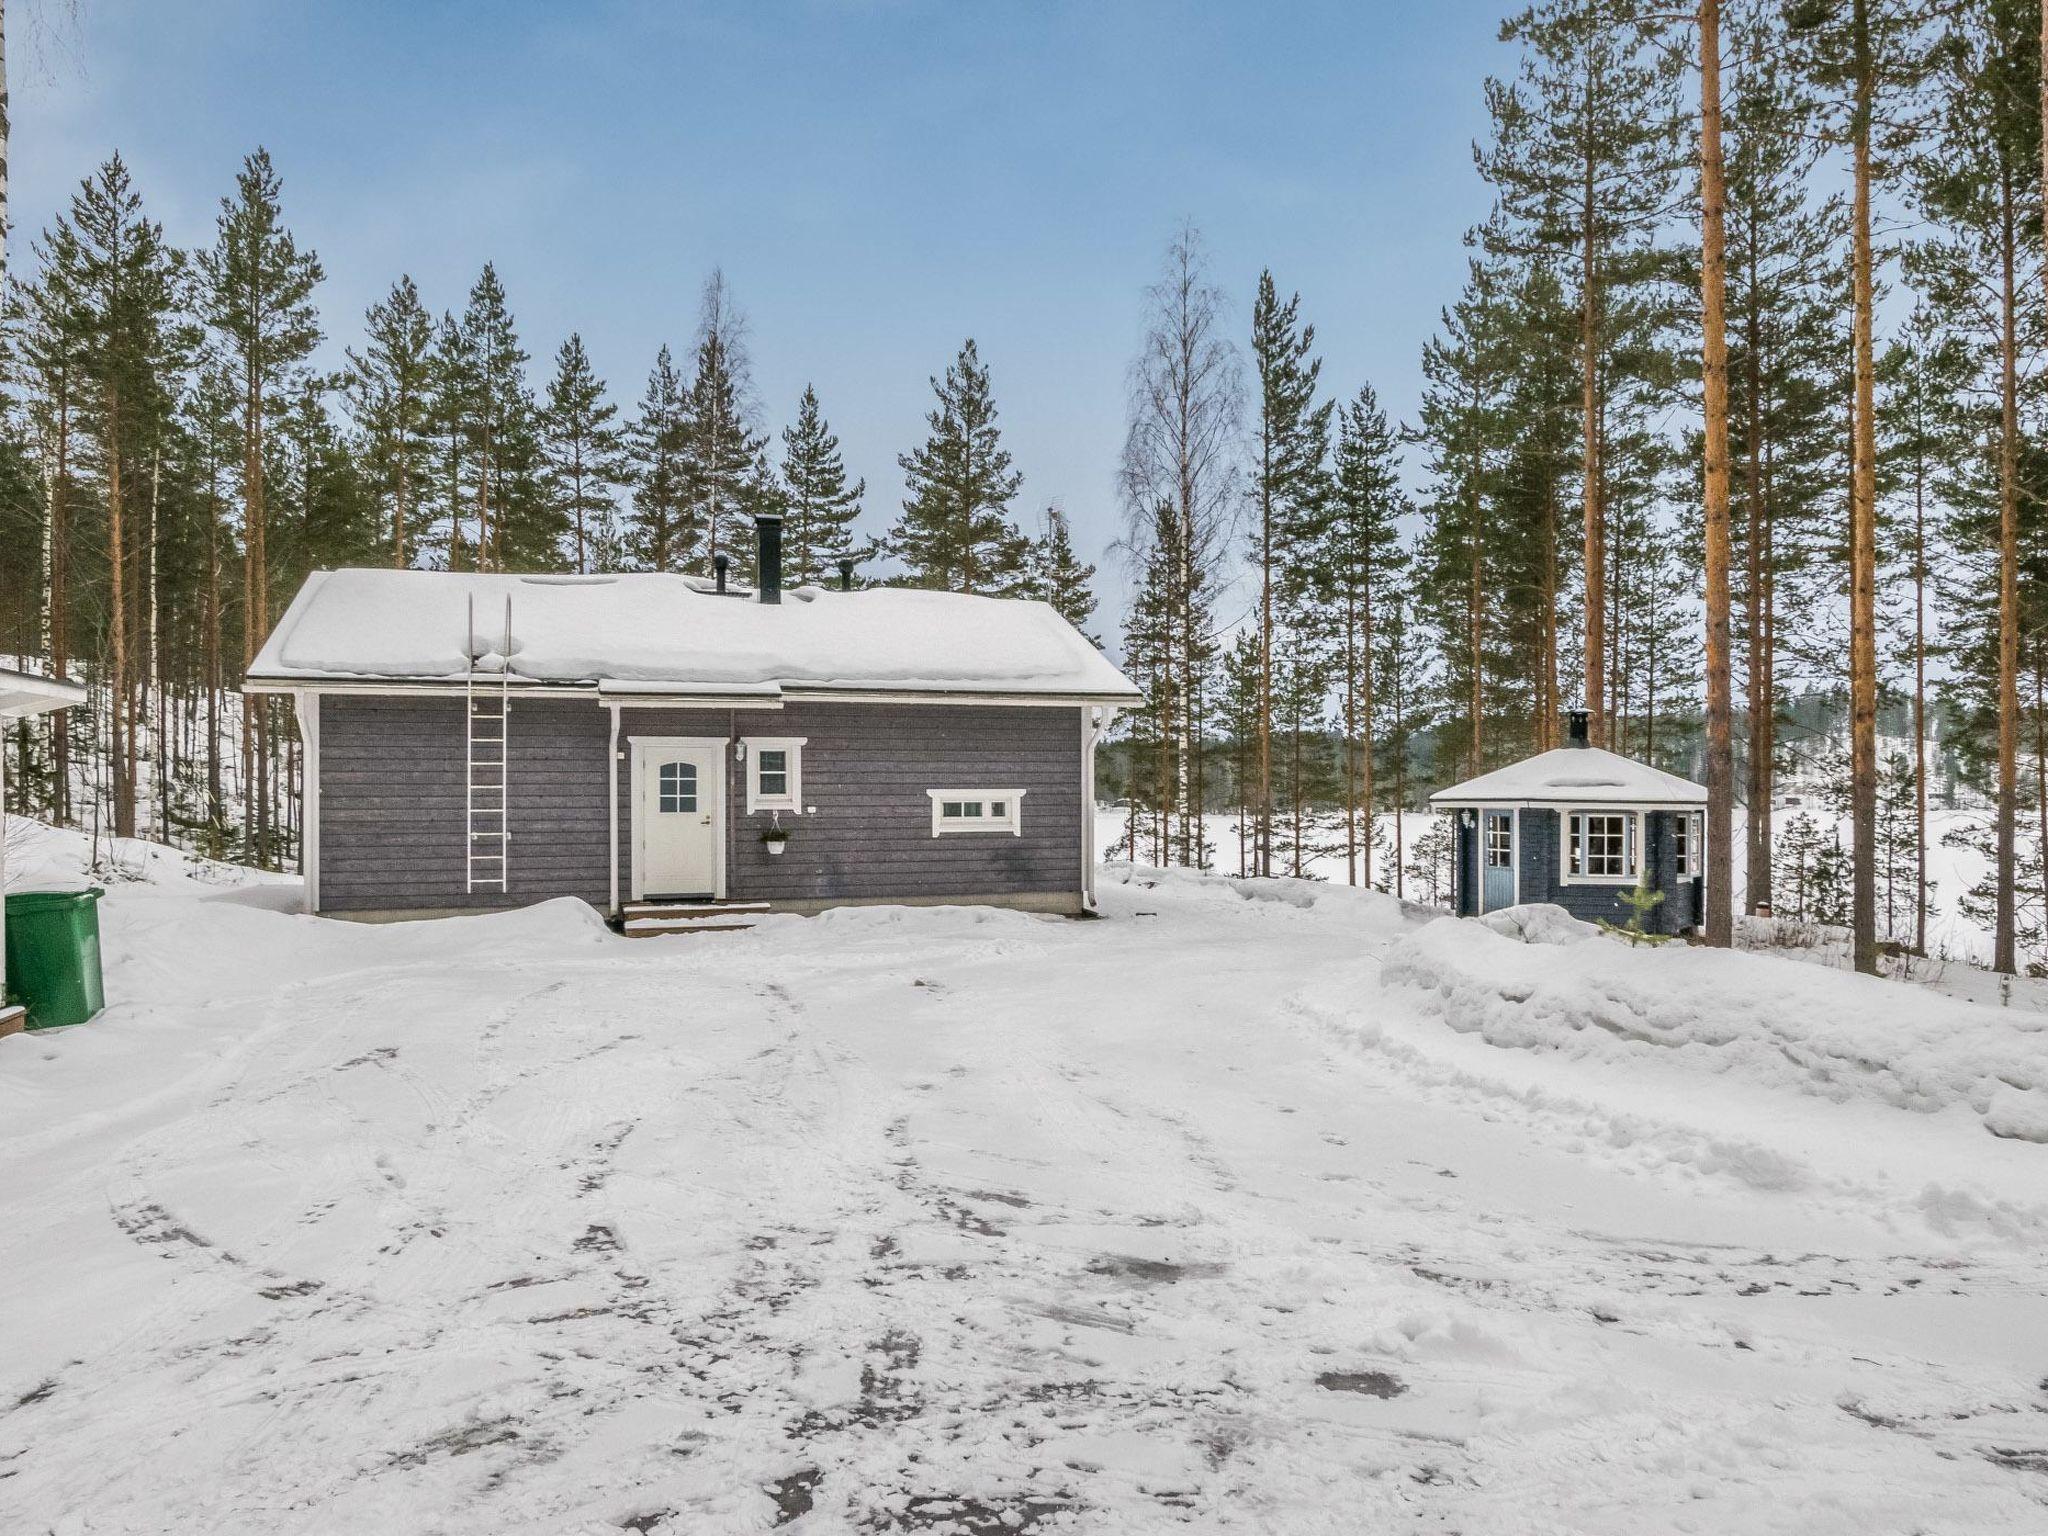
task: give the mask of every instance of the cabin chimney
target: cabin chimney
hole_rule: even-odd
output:
[[[1575,748],[1585,748],[1589,746],[1589,715],[1585,709],[1571,710],[1568,715],[1568,745]]]
[[[840,557],[837,562],[840,581],[840,590],[844,592],[851,592],[855,561],[850,557]]]
[[[713,563],[715,578],[715,591],[722,596],[727,590],[727,575],[731,557],[722,552],[713,556]]]
[[[755,518],[757,537],[757,599],[763,604],[779,604],[781,596],[781,518],[779,514],[757,513]]]

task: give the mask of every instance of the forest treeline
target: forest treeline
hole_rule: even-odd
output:
[[[1133,379],[1124,490],[1141,584],[1126,627],[1127,665],[1147,690],[1129,767],[1138,844],[1159,860],[1206,863],[1203,808],[1235,810],[1258,873],[1300,873],[1310,854],[1338,855],[1356,881],[1395,887],[1406,871],[1372,813],[1416,804],[1417,778],[1445,784],[1563,742],[1565,715],[1585,709],[1594,741],[1708,783],[1708,937],[1726,942],[1738,865],[1748,907],[1768,906],[1788,865],[1767,813],[1787,762],[1829,752],[1786,723],[1796,692],[1839,695],[1850,726],[1838,777],[1855,835],[1846,853],[1859,964],[1872,968],[1880,939],[1926,945],[1929,738],[1995,809],[1979,834],[1992,874],[1960,902],[1993,932],[2001,970],[2045,943],[2042,848],[2048,844],[2048,440],[2042,436],[2044,18],[2039,0],[1715,0],[1653,13],[1621,0],[1550,0],[1504,22],[1517,67],[1483,84],[1491,128],[1473,152],[1491,212],[1468,236],[1462,286],[1425,350],[1420,410],[1396,425],[1367,385],[1323,378],[1310,306],[1268,271],[1240,329],[1190,227],[1170,246]],[[1881,754],[1876,718],[1885,705],[1910,724]],[[1752,808],[1740,848],[1732,842],[1735,803]]]
[[[499,274],[487,263],[459,307],[437,313],[407,276],[367,310],[339,369],[321,369],[320,261],[289,230],[280,173],[258,149],[222,202],[212,245],[172,248],[118,154],[89,176],[33,246],[8,299],[4,359],[7,409],[0,427],[0,643],[23,663],[91,685],[91,703],[12,731],[9,786],[29,813],[131,837],[139,831],[272,868],[295,859],[299,738],[288,706],[238,695],[240,676],[308,571],[366,563],[486,571],[708,571],[723,556],[741,581],[751,580],[754,513],[781,514],[786,582],[838,580],[838,562],[892,556],[898,582],[1050,600],[1079,626],[1089,621],[1093,570],[1078,559],[1059,507],[1024,521],[1013,507],[1022,482],[1002,444],[988,370],[970,339],[934,384],[924,441],[900,459],[907,492],[899,517],[879,539],[858,532],[866,483],[850,474],[815,390],[806,387],[775,442],[753,389],[745,322],[720,272],[704,284],[696,333],[682,359],[659,345],[637,405],[622,413],[575,333],[562,342],[540,387]]]
[[[1595,741],[1707,781],[1709,936],[1725,940],[1739,865],[1746,905],[1770,903],[1788,858],[1760,813],[1734,845],[1733,806],[1770,807],[1787,762],[1827,752],[1793,721],[1795,697],[1838,696],[1849,724],[1840,777],[1859,963],[1884,935],[1925,946],[1932,740],[1986,803],[1987,885],[1960,898],[1993,931],[2002,968],[2048,944],[2048,556],[2042,74],[2048,31],[2039,0],[1719,0],[1653,13],[1619,0],[1548,0],[1503,23],[1515,67],[1481,82],[1491,123],[1473,158],[1492,207],[1449,272],[1460,283],[1422,357],[1425,391],[1408,421],[1393,418],[1367,381],[1325,378],[1309,300],[1271,270],[1232,302],[1191,223],[1175,233],[1146,301],[1118,481],[1133,590],[1119,638],[1145,703],[1124,717],[1115,777],[1137,848],[1156,860],[1205,866],[1216,854],[1202,811],[1234,810],[1251,870],[1285,875],[1334,850],[1355,882],[1399,885],[1406,860],[1375,818],[1445,783],[1562,742],[1567,712],[1585,709]],[[0,644],[27,664],[90,683],[92,704],[12,732],[10,771],[31,813],[156,835],[275,867],[294,858],[297,742],[288,707],[238,698],[239,674],[307,570],[368,562],[488,570],[702,570],[724,553],[746,574],[751,513],[781,510],[792,581],[823,580],[849,554],[867,579],[1046,597],[1086,627],[1090,578],[1057,508],[1024,514],[987,367],[970,340],[941,374],[893,516],[871,519],[816,392],[806,389],[775,432],[752,384],[746,323],[722,274],[706,282],[694,336],[650,348],[645,386],[622,406],[573,334],[537,366],[491,265],[465,295],[427,297],[406,277],[329,344],[318,257],[292,236],[278,170],[256,151],[224,199],[210,244],[173,249],[118,156],[89,176],[51,226],[11,246],[0,445]],[[1881,753],[1879,710],[1909,726]]]

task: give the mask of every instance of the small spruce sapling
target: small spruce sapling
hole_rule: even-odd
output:
[[[1660,944],[1669,940],[1671,935],[1652,933],[1645,928],[1644,923],[1665,899],[1666,892],[1650,889],[1647,884],[1640,883],[1634,888],[1620,893],[1620,900],[1630,909],[1631,915],[1626,925],[1617,925],[1602,919],[1600,926],[1607,931],[1627,938],[1632,946],[1643,943]]]

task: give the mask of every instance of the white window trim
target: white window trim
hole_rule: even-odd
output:
[[[773,811],[802,815],[802,750],[808,738],[741,737],[746,757],[746,809],[748,814]],[[764,750],[788,752],[788,774],[787,793],[780,795],[765,795],[760,791],[759,776],[760,753]]]
[[[1682,879],[1700,878],[1704,867],[1704,813],[1699,811],[1680,811],[1675,813],[1675,826],[1683,826],[1686,843],[1685,857],[1674,859],[1677,876]]]
[[[1641,883],[1645,837],[1645,813],[1638,810],[1623,810],[1608,806],[1581,806],[1564,809],[1560,825],[1559,868],[1560,885],[1633,886]],[[1572,867],[1573,822],[1579,817],[1612,816],[1623,818],[1629,823],[1624,833],[1626,855],[1633,855],[1633,868],[1621,875],[1595,875],[1574,873]]]
[[[931,803],[933,836],[1003,833],[1021,837],[1021,809],[1026,790],[1011,788],[948,788],[927,790]],[[949,820],[941,814],[944,801],[979,801],[986,805],[989,801],[1002,800],[1009,807],[1006,816],[999,818],[985,816],[972,820],[958,818]]]

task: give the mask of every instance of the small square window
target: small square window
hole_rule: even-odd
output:
[[[804,738],[742,738],[746,759],[747,806],[749,813],[768,811],[801,813],[802,807],[802,749],[805,743]]]

